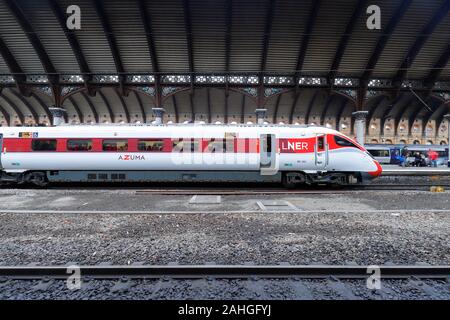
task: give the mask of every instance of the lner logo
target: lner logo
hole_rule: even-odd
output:
[[[120,155],[118,159],[119,160],[126,160],[124,161],[131,160],[145,160],[145,159],[144,155]]]

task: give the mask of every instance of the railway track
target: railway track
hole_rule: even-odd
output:
[[[94,299],[117,299],[133,297],[137,299],[237,299],[256,299],[260,300],[285,299],[311,300],[316,299],[373,300],[396,299],[421,299],[448,300],[450,296],[448,285],[450,266],[428,266],[423,265],[403,266],[388,266],[384,265],[379,267],[380,275],[378,287],[368,286],[374,283],[371,278],[374,271],[367,266],[345,265],[233,265],[172,265],[155,266],[135,265],[119,266],[107,265],[79,266],[78,288],[69,288],[70,284],[76,284],[71,277],[75,269],[71,266],[0,266],[0,298],[39,299],[79,299],[84,296]]]
[[[165,189],[144,189],[135,191],[136,194],[150,194],[173,195],[259,195],[263,194],[266,195],[287,194],[291,195],[296,194],[341,194],[350,193],[356,191],[372,190],[373,191],[397,191],[395,190],[404,191],[429,191],[430,187],[439,186],[445,189],[450,188],[450,184],[442,184],[436,183],[434,184],[419,184],[415,185],[405,184],[394,184],[353,186],[340,188],[320,187],[315,187],[308,189],[287,189],[279,188],[266,189],[262,188],[246,189],[220,189],[216,188],[188,189],[169,188]]]
[[[74,267],[78,268],[81,276],[96,279],[110,279],[126,277],[132,279],[162,278],[167,277],[179,279],[195,279],[211,277],[221,279],[270,278],[303,278],[322,279],[331,277],[341,279],[366,279],[372,274],[373,266],[349,265],[291,265],[287,264],[273,265],[182,265],[175,264],[162,265],[93,265],[67,266],[37,266],[33,265],[17,266],[0,266],[0,278],[15,279],[65,279],[72,274]],[[422,279],[435,279],[448,280],[450,275],[450,265],[431,266],[427,265],[383,265],[378,266],[381,278],[388,279],[405,279],[409,278]]]

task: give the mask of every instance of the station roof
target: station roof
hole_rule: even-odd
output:
[[[387,112],[372,110],[371,115],[402,117],[441,117],[445,112],[441,105],[448,101],[450,89],[450,0],[419,1],[405,0],[227,0],[107,0],[1,0],[0,5],[0,78],[0,112],[10,120],[16,118],[23,123],[29,115],[37,123],[41,116],[51,117],[47,106],[60,105],[79,121],[119,121],[132,122],[135,118],[147,121],[153,106],[165,106],[170,120],[179,122],[185,119],[229,122],[232,115],[238,123],[248,120],[256,107],[267,107],[269,122],[282,121],[293,123],[297,119],[309,123],[315,115],[321,123],[328,115],[337,118],[351,111],[361,92],[366,98],[375,97],[367,106],[384,104],[393,106]],[[81,30],[68,30],[66,9],[75,4],[81,9]],[[367,26],[369,5],[380,7],[381,29],[369,30]],[[420,92],[431,107],[423,108],[413,98],[412,90]]]

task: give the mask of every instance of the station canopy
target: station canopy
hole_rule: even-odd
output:
[[[143,123],[153,121],[152,107],[163,107],[166,112],[164,121],[180,122],[201,121],[212,123],[255,123],[255,109],[265,108],[267,123],[330,123],[337,127],[340,120],[357,110],[369,110],[369,117],[389,117],[440,121],[448,111],[450,87],[450,0],[413,1],[409,0],[365,1],[361,0],[174,0],[0,0],[0,121],[5,125],[51,123],[53,106],[65,108],[68,123]],[[77,12],[80,8],[80,29],[68,28],[67,19]],[[368,29],[368,18],[377,14],[379,8],[381,29]]]

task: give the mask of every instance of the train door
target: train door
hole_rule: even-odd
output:
[[[276,148],[277,148],[276,143],[276,138],[275,134],[261,134],[260,137],[260,166],[261,174],[268,175],[272,175],[277,173],[278,169],[278,154]]]
[[[3,152],[3,135],[4,134],[0,133],[0,169],[4,168],[2,167],[1,156]]]
[[[328,146],[326,142],[326,135],[324,134],[317,134],[316,138],[315,155],[315,165],[317,169],[325,169],[328,163]]]

